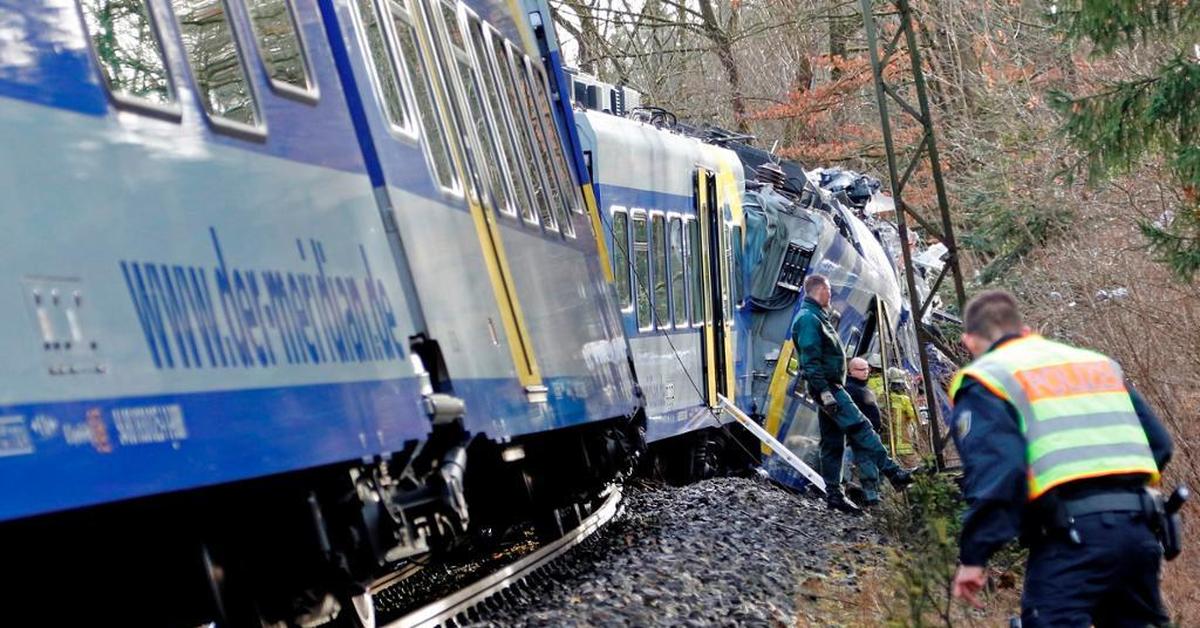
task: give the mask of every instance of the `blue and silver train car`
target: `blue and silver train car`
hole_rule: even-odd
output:
[[[669,113],[651,108],[630,118],[584,109],[575,113],[582,152],[587,156],[605,224],[623,319],[639,382],[645,393],[649,440],[671,453],[667,460],[684,463],[672,476],[690,480],[721,464],[744,467],[752,456],[738,431],[722,432],[716,393],[723,394],[758,419],[780,440],[814,465],[818,435],[815,403],[805,395],[790,364],[794,352],[789,328],[801,301],[803,278],[812,271],[829,276],[833,289],[832,306],[850,357],[881,353],[892,363],[903,363],[903,305],[895,266],[870,228],[834,196],[804,179],[789,178],[787,172],[805,174],[798,164],[786,163],[768,183],[753,181],[756,168],[777,160],[769,154],[726,136],[677,124]],[[800,476],[770,460],[767,467],[779,480],[800,484]],[[726,454],[710,466],[713,442]]]
[[[575,115],[582,152],[589,157],[590,171],[606,227],[607,247],[612,260],[625,334],[629,340],[637,375],[646,403],[648,441],[654,442],[717,428],[722,421],[717,394],[741,401],[747,400],[745,348],[747,320],[741,307],[744,175],[741,163],[733,152],[645,122],[592,111],[581,111]],[[696,458],[685,457],[684,478],[706,473],[692,468]],[[700,447],[700,463],[704,464],[705,441],[684,440],[693,449]]]
[[[120,615],[125,625],[263,621],[309,622],[339,606],[366,609],[365,586],[385,565],[474,530],[496,529],[530,514],[550,517],[627,467],[638,446],[640,412],[619,315],[612,303],[583,194],[555,124],[546,76],[524,16],[498,1],[388,0],[0,0],[0,258],[11,292],[0,304],[0,373],[0,546],[9,575],[29,583],[6,592],[36,608],[65,569],[84,583],[74,606],[93,623]]]

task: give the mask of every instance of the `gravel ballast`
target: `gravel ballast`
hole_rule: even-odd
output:
[[[845,590],[857,590],[856,571],[864,564],[880,564],[879,553],[861,549],[879,545],[869,518],[848,516],[828,510],[821,500],[798,497],[759,479],[721,478],[681,487],[641,485],[627,487],[624,512],[597,535],[551,565],[546,573],[507,596],[507,603],[495,605],[483,618],[485,624],[523,626],[633,625],[637,626],[782,625],[808,622],[796,604],[804,586],[816,582]]]

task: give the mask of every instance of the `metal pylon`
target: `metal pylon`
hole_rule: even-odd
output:
[[[942,429],[933,387],[939,385],[931,376],[926,348],[930,345],[938,347],[946,356],[954,360],[956,353],[928,331],[921,322],[947,274],[951,275],[960,314],[966,299],[962,276],[927,93],[927,88],[909,0],[860,0],[874,80],[891,189],[895,204],[907,289],[917,337],[921,370],[938,469],[946,467],[943,452],[947,435]],[[924,303],[920,300],[909,242],[909,217],[929,235],[937,238],[946,246],[948,253],[945,264],[933,283]],[[930,211],[913,207],[904,201],[904,192],[917,168],[926,162],[934,181],[941,226],[922,215]],[[897,152],[889,116],[889,99],[924,128],[921,137],[906,165],[901,166],[902,153]],[[902,53],[901,37],[910,60],[910,67],[906,73],[917,98],[916,108],[906,100],[895,84],[887,81],[886,70],[897,53]],[[888,42],[880,48],[879,23],[885,20],[895,25],[895,31]],[[875,5],[888,9],[885,13],[876,13]]]

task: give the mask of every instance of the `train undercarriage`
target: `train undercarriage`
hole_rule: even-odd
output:
[[[45,516],[6,524],[0,547],[8,572],[21,577],[5,586],[6,599],[20,601],[36,623],[141,626],[317,626],[336,619],[339,626],[372,626],[369,591],[370,583],[404,562],[467,544],[500,540],[508,529],[530,521],[548,539],[577,524],[607,485],[632,473],[645,448],[643,417],[638,414],[502,443],[465,433],[458,420],[440,425],[429,439],[388,457]]]

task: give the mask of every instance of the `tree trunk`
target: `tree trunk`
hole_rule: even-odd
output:
[[[737,28],[737,7],[730,7],[731,14],[726,27],[722,27],[713,8],[711,0],[699,0],[699,6],[702,19],[702,30],[713,45],[716,54],[723,68],[731,90],[731,105],[737,130],[741,133],[750,133],[742,85],[741,75],[733,51],[733,41],[730,33]]]

